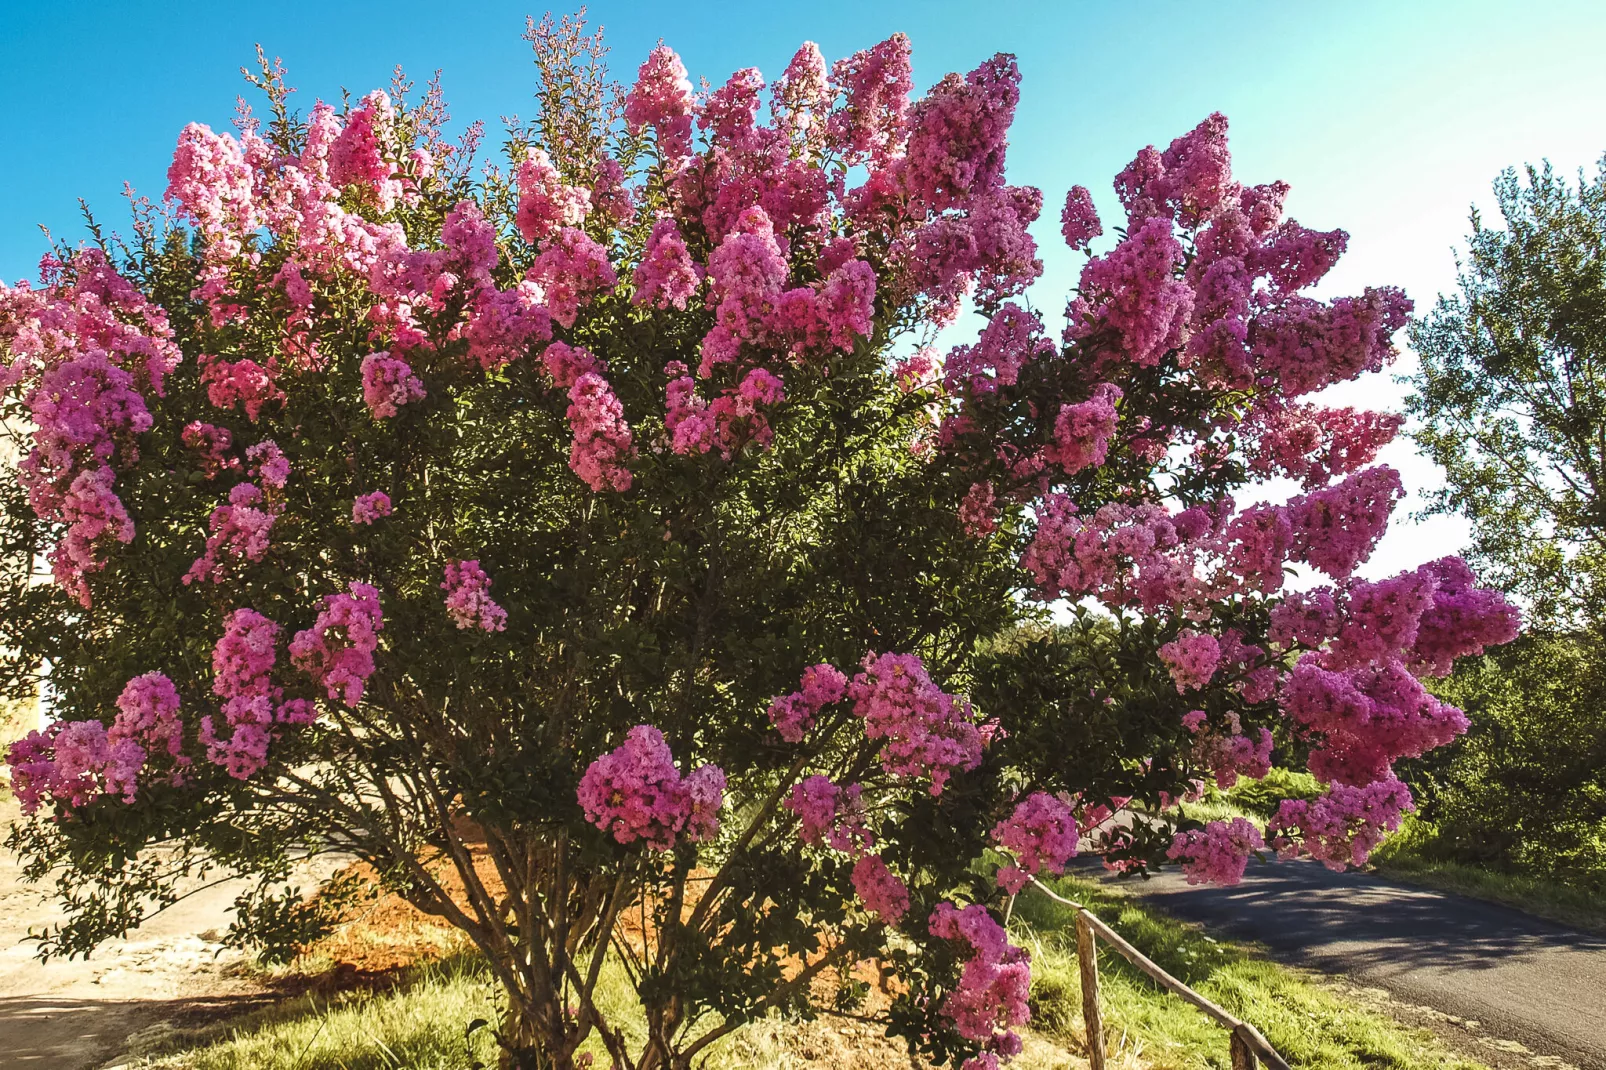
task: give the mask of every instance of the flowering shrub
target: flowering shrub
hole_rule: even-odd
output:
[[[822,981],[878,956],[904,977],[888,1025],[936,1061],[991,1068],[1018,1052],[1031,964],[996,919],[1001,899],[1082,851],[1126,872],[1176,861],[1192,879],[1235,881],[1261,849],[1357,863],[1411,803],[1391,763],[1449,741],[1466,723],[1415,679],[1515,634],[1515,612],[1452,558],[1385,580],[1356,579],[1402,490],[1396,473],[1367,465],[1398,419],[1293,400],[1386,363],[1410,302],[1387,287],[1324,303],[1307,297],[1346,240],[1282,218],[1286,187],[1234,180],[1222,116],[1136,159],[1115,181],[1126,218],[1107,229],[1080,186],[1065,199],[1061,234],[1088,258],[1058,339],[1019,299],[1042,270],[1031,232],[1043,195],[1006,182],[1007,131],[1020,93],[1014,60],[1001,54],[913,99],[909,44],[901,35],[831,65],[808,44],[770,87],[754,69],[698,94],[673,50],[655,48],[627,91],[607,81],[599,39],[551,19],[531,29],[541,110],[487,163],[479,125],[448,143],[439,92],[410,99],[405,85],[295,114],[279,67],[263,64],[266,122],[242,108],[233,133],[184,128],[161,207],[138,202],[133,240],[53,250],[37,283],[0,288],[0,391],[25,459],[5,490],[1,685],[20,694],[48,661],[56,722],[8,749],[13,785],[30,819],[12,837],[35,876],[56,873],[70,913],[46,948],[80,951],[134,923],[201,862],[259,878],[233,936],[282,951],[318,931],[323,903],[284,887],[291,858],[325,849],[352,853],[422,908],[449,918],[484,952],[508,1000],[499,1032],[509,1066],[574,1068],[602,1048],[618,1067],[682,1067],[740,1023],[773,1010],[809,1014]],[[1267,829],[1190,818],[1200,779],[1264,776],[1275,751],[1333,785],[1321,798],[1286,805]],[[636,1048],[593,998],[602,956],[612,952],[635,983],[650,1029]],[[1299,498],[1240,508],[1232,492],[1267,473],[1301,479]],[[926,343],[968,308],[980,315],[974,339],[939,357]],[[1289,564],[1323,572],[1329,585],[1285,597]],[[1050,628],[1047,603],[1075,602],[1071,624]],[[28,582],[40,550],[55,583]]]

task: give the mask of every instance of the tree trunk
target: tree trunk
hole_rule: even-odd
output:
[[[508,1009],[498,1033],[498,1041],[501,1048],[498,1065],[500,1070],[575,1070],[574,1054],[571,1045],[565,1041],[561,1024],[554,1030],[543,1023],[536,1008],[526,1004],[516,993],[507,993]]]

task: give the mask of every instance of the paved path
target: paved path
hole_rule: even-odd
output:
[[[1253,860],[1242,884],[1233,888],[1189,887],[1173,869],[1148,881],[1122,881],[1119,886],[1172,913],[1228,935],[1257,941],[1284,960],[1343,975],[1385,989],[1402,999],[1480,1022],[1488,1033],[1513,1039],[1535,1051],[1590,1070],[1606,1070],[1606,937],[1582,933],[1493,904],[1353,873],[1335,874],[1312,862],[1279,862],[1258,866]]]
[[[232,919],[234,897],[248,886],[235,880],[200,889],[121,939],[106,942],[90,959],[37,961],[28,933],[62,919],[56,903],[41,898],[39,887],[22,883],[18,859],[0,847],[0,1070],[87,1070],[119,1057],[134,1034],[178,1023],[187,1026],[262,1003],[263,991],[242,968],[244,955],[221,945],[222,934]],[[0,840],[17,811],[14,800],[0,801]],[[340,860],[323,858],[308,868],[309,880],[326,875]]]
[[[242,887],[229,884],[209,888],[177,904],[125,938],[105,944],[89,959],[37,961],[27,932],[60,919],[55,903],[41,900],[37,887],[20,883],[17,859],[0,849],[0,1067],[4,1070],[85,1070],[119,1054],[132,1034],[171,1019],[189,1020],[223,1010],[258,990],[233,972],[242,956],[220,946],[220,930],[228,925],[233,899]]]

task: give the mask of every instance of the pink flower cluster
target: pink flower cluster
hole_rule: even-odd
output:
[[[932,388],[943,378],[944,363],[932,347],[923,347],[894,366],[893,374],[900,390],[906,393]]]
[[[1513,639],[1519,626],[1518,612],[1497,592],[1475,588],[1472,573],[1459,558],[1445,558],[1381,581],[1352,580],[1336,591],[1324,588],[1289,597],[1271,611],[1269,638],[1280,646],[1307,648],[1281,688],[1281,711],[1316,742],[1309,760],[1310,770],[1331,784],[1325,797],[1291,810],[1279,828],[1279,851],[1297,851],[1299,829],[1313,829],[1309,852],[1334,866],[1363,857],[1400,815],[1391,764],[1400,757],[1414,757],[1452,740],[1467,728],[1465,715],[1431,695],[1411,672],[1448,673],[1455,659]],[[1377,815],[1382,824],[1367,825]]]
[[[73,479],[55,512],[67,526],[66,534],[49,553],[54,579],[87,607],[91,600],[85,576],[105,568],[104,550],[113,542],[126,544],[132,541],[136,530],[120,499],[113,489],[114,475],[109,467],[82,471]]]
[[[617,274],[608,259],[606,249],[582,231],[565,226],[537,257],[528,274],[528,279],[539,286],[552,320],[566,327],[573,327],[580,308],[594,297],[611,289],[618,283]]]
[[[957,986],[944,1002],[943,1013],[951,1019],[962,1037],[985,1046],[989,1052],[1008,1058],[1020,1052],[1023,1043],[1013,1029],[1029,1021],[1028,995],[1030,984],[1030,953],[1009,943],[1005,930],[980,903],[960,909],[945,901],[937,906],[928,921],[930,934],[938,938],[968,943],[972,954],[962,968]]]
[[[870,654],[863,661],[863,671],[855,677],[849,689],[855,714],[863,720],[867,738],[885,741],[879,755],[884,770],[889,774],[930,779],[930,794],[939,796],[952,773],[973,769],[980,763],[984,741],[970,704],[942,692],[931,680],[921,660],[916,655]]]
[[[542,303],[543,291],[533,282],[525,281],[504,292],[486,284],[477,290],[468,307],[468,317],[452,333],[468,342],[467,357],[484,370],[493,371],[502,368],[524,354],[532,343],[551,338],[553,313]]]
[[[875,846],[875,836],[867,826],[860,785],[839,786],[826,776],[813,775],[794,785],[783,805],[799,817],[800,823],[800,837],[807,843],[816,845],[823,842],[834,850],[860,856]]]
[[[1229,822],[1209,821],[1202,831],[1194,830],[1178,833],[1166,853],[1168,858],[1179,862],[1188,884],[1202,884],[1237,885],[1242,879],[1249,855],[1265,847],[1260,831],[1246,819],[1237,816]]]
[[[1138,605],[1149,611],[1176,610],[1195,616],[1208,614],[1208,605],[1251,590],[1270,595],[1282,586],[1284,564],[1290,560],[1305,561],[1338,578],[1347,577],[1371,552],[1386,529],[1392,506],[1403,493],[1397,471],[1381,466],[1357,472],[1341,482],[1294,499],[1285,506],[1256,505],[1232,517],[1232,500],[1224,498],[1209,509],[1196,506],[1174,514],[1159,505],[1108,503],[1089,515],[1082,515],[1068,495],[1051,494],[1038,506],[1038,528],[1021,564],[1034,576],[1041,598],[1092,595],[1111,605]]]
[[[861,903],[888,925],[896,925],[908,911],[910,904],[909,889],[903,880],[893,873],[880,854],[865,854],[857,860],[851,872],[851,880]]]
[[[992,316],[973,345],[957,347],[950,351],[944,364],[946,390],[954,394],[984,395],[994,393],[1001,387],[1012,386],[1018,382],[1021,372],[1029,365],[1052,354],[1054,346],[1041,336],[1042,326],[1040,319],[1013,303],[1008,303]],[[1083,411],[1096,422],[1099,418],[1096,406]],[[1110,400],[1113,415],[1113,396]]]
[[[518,199],[515,222],[525,241],[535,244],[548,240],[564,229],[580,226],[592,208],[588,189],[565,184],[545,151],[538,148],[531,148],[517,173]]]
[[[183,726],[179,717],[180,699],[170,679],[162,673],[152,672],[130,679],[117,699],[118,712],[109,730],[99,721],[55,722],[43,731],[33,731],[7,749],[6,760],[11,768],[12,788],[25,814],[32,815],[45,801],[71,810],[102,797],[116,796],[129,803],[135,800],[142,775],[165,771],[164,781],[174,787],[183,783],[192,759],[183,753]]]
[[[392,504],[388,494],[382,491],[375,491],[355,497],[353,501],[351,515],[353,525],[370,525],[379,519],[392,514]]]
[[[337,187],[356,187],[383,212],[391,210],[402,194],[403,187],[391,164],[386,160],[382,138],[394,119],[394,108],[388,94],[381,90],[375,90],[362,98],[359,106],[349,113],[344,127],[328,148],[328,178]]]
[[[634,289],[631,299],[637,305],[649,304],[661,309],[672,307],[685,311],[689,299],[696,293],[701,284],[702,270],[692,258],[674,220],[665,217],[655,224],[632,280]]]
[[[588,820],[623,845],[642,840],[659,850],[669,850],[680,836],[692,842],[710,839],[717,834],[726,778],[718,766],[706,764],[682,778],[661,732],[653,726],[639,725],[631,729],[621,746],[591,762],[580,781],[576,796]]]
[[[625,419],[623,409],[606,380],[597,372],[587,372],[579,377],[569,391],[570,405],[566,413],[574,435],[568,466],[595,492],[629,490],[633,476],[626,464],[635,454],[631,431]]]
[[[406,361],[381,352],[364,357],[361,366],[361,371],[364,401],[375,419],[383,419],[397,415],[398,407],[425,397],[424,386]]]
[[[222,471],[239,467],[238,460],[227,456],[233,441],[231,432],[227,429],[199,421],[192,421],[181,431],[181,442],[197,455],[203,475],[210,480]]]
[[[7,360],[0,363],[0,390],[18,390],[33,428],[31,449],[18,468],[31,507],[42,520],[64,524],[67,531],[49,554],[56,582],[87,607],[90,603],[88,577],[104,568],[111,548],[134,539],[134,526],[114,488],[117,471],[138,461],[137,438],[153,426],[145,395],[163,396],[167,377],[182,359],[165,313],[113,270],[99,248],[82,249],[65,264],[46,258],[48,284],[42,289],[0,286],[0,336]]]
[[[1107,383],[1097,385],[1087,401],[1062,406],[1054,424],[1054,446],[1044,452],[1044,459],[1061,467],[1068,476],[1087,468],[1103,465],[1107,458],[1110,439],[1114,434],[1118,417],[1115,404],[1122,396],[1120,388]]]
[[[261,507],[263,497],[261,489],[252,483],[240,483],[231,489],[228,504],[216,507],[208,518],[209,533],[203,555],[195,560],[181,579],[185,585],[197,582],[221,583],[228,576],[230,563],[255,563],[262,560],[270,546],[270,532],[279,514],[278,506]]]
[[[490,598],[491,580],[476,559],[448,561],[444,580],[440,586],[447,592],[445,602],[448,615],[460,630],[477,627],[486,632],[505,631],[507,612]]]
[[[43,732],[36,730],[11,745],[5,756],[11,771],[11,785],[23,812],[32,816],[45,802],[70,810],[105,796],[118,796],[131,803],[137,795],[138,773],[147,755],[135,740],[126,737],[113,743],[105,726],[99,721],[52,722]]]
[[[800,691],[774,698],[767,715],[784,741],[791,743],[799,743],[813,725],[820,710],[825,706],[841,701],[847,695],[848,681],[844,674],[829,664],[822,663],[803,670]]]
[[[779,404],[784,398],[784,385],[780,378],[763,368],[751,368],[735,387],[727,389],[710,403],[696,393],[696,382],[679,362],[671,362],[667,369],[671,375],[680,374],[667,384],[665,425],[673,452],[684,455],[703,454],[716,449],[727,462],[749,444],[766,447],[773,441],[773,430],[763,409]]]
[[[184,739],[183,725],[179,716],[180,700],[172,681],[161,672],[151,672],[130,679],[117,699],[118,712],[108,733],[108,743],[115,746],[124,740],[133,740],[151,757],[163,754],[172,761],[171,781],[175,786],[183,782],[183,770],[192,764],[192,759],[182,753]]]
[[[1405,785],[1390,776],[1361,786],[1334,784],[1317,800],[1285,799],[1270,824],[1273,845],[1282,855],[1307,854],[1335,871],[1364,863],[1386,834],[1398,827],[1405,813],[1414,809],[1414,801]]]
[[[247,448],[246,458],[252,469],[252,473],[261,485],[273,491],[282,491],[287,484],[291,469],[288,459],[280,447],[271,440],[263,440]]]
[[[844,98],[843,106],[828,117],[827,144],[839,151],[848,162],[884,164],[897,155],[906,134],[912,78],[909,38],[900,33],[831,66],[829,91],[833,97],[839,92]]]
[[[352,582],[346,592],[323,596],[323,605],[312,628],[297,632],[288,647],[292,663],[323,688],[329,698],[354,708],[361,702],[367,680],[375,670],[374,653],[378,645],[378,633],[384,626],[378,590],[366,583]]]
[[[543,350],[541,359],[543,367],[558,388],[567,390],[572,388],[582,376],[588,374],[605,375],[607,368],[605,363],[584,346],[572,346],[561,341],[554,341]]]
[[[1281,703],[1286,716],[1309,731],[1320,733],[1321,743],[1310,755],[1310,770],[1320,778],[1348,784],[1362,784],[1389,777],[1394,759],[1419,756],[1432,748],[1446,744],[1467,729],[1464,713],[1435,699],[1397,660],[1339,672],[1322,669],[1318,655],[1307,655],[1297,663],[1284,685]]]
[[[1092,239],[1102,234],[1103,229],[1092,200],[1090,190],[1077,184],[1068,191],[1061,217],[1061,232],[1068,246],[1073,249],[1085,249]]]
[[[876,290],[876,274],[867,262],[852,258],[837,266],[816,285],[785,288],[790,268],[770,216],[757,204],[743,211],[708,259],[709,302],[716,311],[716,326],[704,337],[699,375],[708,378],[720,364],[739,363],[743,345],[769,350],[784,350],[799,354],[823,348],[850,350],[856,338],[870,333]]]
[[[1361,297],[1339,298],[1327,304],[1296,296],[1281,310],[1267,312],[1260,317],[1255,350],[1262,369],[1278,376],[1281,388],[1288,397],[1310,392],[1368,371],[1380,371],[1393,356],[1392,337],[1406,323],[1413,304],[1401,292],[1390,287],[1367,289]]]
[[[1144,220],[1106,256],[1091,259],[1082,272],[1079,314],[1108,326],[1119,334],[1126,358],[1142,368],[1157,365],[1164,352],[1182,344],[1194,301],[1193,289],[1175,275],[1184,262],[1184,250],[1173,234],[1172,220],[1157,217]]]
[[[1158,655],[1167,667],[1179,694],[1207,686],[1215,674],[1221,655],[1220,646],[1215,636],[1185,628],[1176,638],[1158,648]]]
[[[1206,713],[1196,710],[1183,717],[1184,726],[1196,737],[1191,755],[1193,761],[1212,770],[1218,787],[1224,790],[1234,787],[1240,775],[1256,779],[1264,778],[1270,772],[1273,741],[1271,732],[1263,727],[1257,730],[1254,738],[1244,735],[1238,712],[1230,711],[1225,715],[1226,729],[1222,731],[1208,725]]]
[[[1289,596],[1271,611],[1269,639],[1286,648],[1299,645],[1322,652],[1318,660],[1324,669],[1342,670],[1402,659],[1418,671],[1433,675],[1448,674],[1455,658],[1476,654],[1514,638],[1521,623],[1517,611],[1498,591],[1475,588],[1475,578],[1462,559],[1449,556],[1381,581],[1351,580],[1340,589],[1319,588]]]
[[[178,206],[180,215],[194,223],[207,244],[223,246],[221,258],[224,262],[240,254],[246,236],[260,225],[253,197],[254,176],[239,142],[233,136],[216,134],[204,124],[190,123],[181,131],[173,160],[167,172],[168,186],[163,199]]]
[[[1019,893],[1033,876],[1043,871],[1056,876],[1063,874],[1067,861],[1077,854],[1079,831],[1074,813],[1064,801],[1046,792],[1034,792],[1018,802],[1010,817],[996,824],[992,831],[993,841],[1013,854],[1015,861],[1001,867],[997,875],[998,885],[1013,895]]]
[[[984,538],[997,530],[997,510],[994,485],[989,481],[982,481],[972,485],[960,505],[958,515],[962,526],[966,533],[977,538]]]
[[[669,48],[660,43],[640,66],[636,83],[626,97],[624,116],[632,132],[637,133],[650,125],[656,132],[660,157],[667,162],[676,161],[690,153],[692,146],[693,89],[685,68],[678,56]]]
[[[209,401],[220,409],[231,410],[238,404],[253,424],[260,418],[263,408],[270,402],[283,402],[285,395],[276,384],[274,370],[248,358],[231,361],[203,353],[198,359],[202,381],[207,387]]]
[[[1345,408],[1333,409],[1308,405],[1267,403],[1255,411],[1245,429],[1254,435],[1248,459],[1250,471],[1264,478],[1279,474],[1303,481],[1307,488],[1321,487],[1337,476],[1346,475],[1373,461],[1380,449],[1392,441],[1405,418],[1401,415]]]
[[[1346,578],[1367,558],[1386,528],[1393,506],[1404,494],[1399,474],[1388,466],[1378,466],[1357,472],[1338,484],[1311,492],[1290,502],[1287,511],[1292,533],[1292,553],[1336,579]]]
[[[244,780],[264,766],[276,723],[293,723],[312,719],[306,702],[294,699],[281,703],[282,689],[273,684],[271,675],[277,659],[276,647],[280,630],[277,624],[248,607],[234,610],[225,621],[224,633],[215,645],[212,660],[214,675],[213,692],[224,700],[221,711],[232,732],[226,739],[220,736],[211,714],[201,717],[199,740],[205,746],[208,760],[225,768],[235,778]]]
[[[1482,653],[1487,648],[1503,644],[1515,638],[1520,627],[1520,615],[1498,590],[1475,587],[1476,578],[1461,558],[1452,556],[1426,563],[1419,571],[1432,574],[1437,579],[1432,603],[1424,610],[1418,624],[1415,642],[1410,654],[1413,668],[1429,675],[1442,676],[1450,673],[1455,658]]]

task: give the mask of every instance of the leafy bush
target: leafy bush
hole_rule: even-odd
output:
[[[1323,786],[1311,773],[1274,766],[1263,779],[1242,779],[1223,795],[1229,802],[1247,811],[1268,816],[1275,813],[1285,799],[1314,800],[1320,796]]]
[[[1424,858],[1463,861],[1512,873],[1541,877],[1606,894],[1606,657],[1598,640],[1587,634],[1564,636],[1529,634],[1495,652],[1465,661],[1434,689],[1466,710],[1472,727],[1451,747],[1409,765],[1412,783],[1421,786],[1423,827],[1413,849]]]

